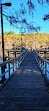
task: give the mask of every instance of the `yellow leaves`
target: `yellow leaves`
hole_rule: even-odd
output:
[[[12,34],[4,35],[5,46],[8,48],[10,47],[12,49],[12,44],[15,44],[16,46],[20,46],[21,45],[21,42],[23,43],[23,46],[25,46],[26,45],[26,48],[30,48],[32,46],[33,43],[33,49],[35,47],[36,44],[36,48],[40,48],[41,46],[43,47],[44,46],[48,47],[48,44],[49,44],[49,34],[46,34],[46,33],[31,33],[31,34],[13,34],[13,35]],[[2,41],[2,37],[0,36],[0,46]],[[22,38],[22,41],[21,41],[21,38]],[[32,41],[34,41],[32,42]],[[10,46],[8,47],[8,46]]]

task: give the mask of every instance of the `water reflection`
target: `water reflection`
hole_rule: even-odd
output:
[[[5,79],[8,79],[9,77],[9,71],[7,73],[6,71],[9,70],[9,65],[8,63],[6,66],[5,72],[6,72],[5,75]],[[14,71],[17,69],[20,63],[18,61],[16,62],[15,60],[14,65]],[[10,71],[10,75],[12,75],[13,71],[13,67],[12,69],[13,65],[13,63],[14,62],[10,63],[10,69],[11,67]],[[0,77],[2,75],[1,68],[0,66]],[[0,78],[0,82],[2,79],[3,78]],[[1,83],[0,86],[2,85]]]

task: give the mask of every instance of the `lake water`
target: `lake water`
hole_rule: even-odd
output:
[[[9,77],[9,71],[7,72],[6,72],[9,68],[9,65],[7,63],[5,70],[6,74],[5,73],[5,78],[8,79]],[[14,72],[18,67],[18,60],[15,64],[14,68]],[[13,67],[12,69],[10,69],[10,74],[11,76],[13,72]],[[2,73],[1,68],[0,66],[0,77]],[[10,68],[13,66],[14,65],[10,64]],[[0,78],[0,80],[1,82],[2,78]],[[0,85],[1,85],[1,84],[0,83]]]

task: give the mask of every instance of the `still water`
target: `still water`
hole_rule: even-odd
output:
[[[5,75],[5,79],[8,79],[9,77],[9,71],[7,72],[6,72],[9,68],[9,65],[7,64],[5,69],[6,74]],[[14,68],[14,72],[18,67],[18,60],[15,64]],[[13,71],[13,67],[12,69],[10,69],[10,75],[12,75]],[[1,68],[0,66],[0,77],[2,73]],[[10,68],[14,66],[10,63]],[[2,79],[3,78],[0,78],[0,82]],[[1,85],[1,84],[0,83],[0,85]]]

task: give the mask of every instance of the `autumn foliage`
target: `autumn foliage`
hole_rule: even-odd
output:
[[[44,50],[46,47],[48,50],[49,46],[49,34],[43,33],[38,33],[24,34],[8,34],[10,33],[6,34],[8,33],[4,34],[4,49],[14,50],[12,49],[17,50],[21,50],[21,46],[25,49],[31,50],[30,49],[32,48],[36,50]],[[2,54],[2,38],[0,35],[0,57]]]

